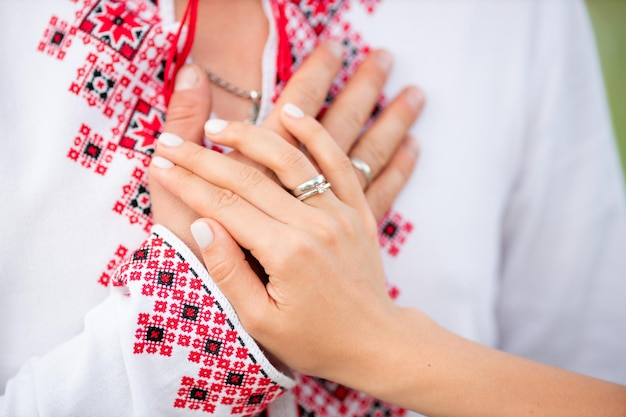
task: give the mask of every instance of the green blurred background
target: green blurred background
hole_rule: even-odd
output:
[[[626,167],[626,0],[586,0],[587,4],[594,27],[599,48],[612,115],[623,167]]]

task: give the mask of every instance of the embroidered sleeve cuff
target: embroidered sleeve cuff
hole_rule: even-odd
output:
[[[276,369],[265,356],[260,348],[243,328],[233,308],[195,256],[176,236],[163,226],[153,226],[151,235],[144,243],[116,273],[112,283],[121,304],[127,326],[120,331],[131,385],[142,388],[135,394],[147,396],[134,403],[145,405],[164,414],[169,408],[200,410],[216,415],[249,415],[259,413],[288,389],[294,386],[294,381]],[[136,318],[130,321],[127,317],[128,313]]]

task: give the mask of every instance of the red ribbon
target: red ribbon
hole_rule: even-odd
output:
[[[278,38],[277,69],[278,79],[284,82],[288,81],[292,74],[292,66],[293,64],[290,44],[287,36],[286,29],[287,21],[284,10],[285,6],[285,2],[282,0],[273,0],[272,3],[275,15]]]
[[[168,53],[164,71],[164,92],[165,104],[168,105],[172,94],[173,94],[176,76],[181,67],[185,64],[191,51],[194,39],[196,26],[199,0],[189,0],[181,21],[179,28],[174,38],[172,47]],[[185,24],[188,28],[184,44],[181,51],[178,50],[178,46]],[[172,64],[175,67],[172,69]]]

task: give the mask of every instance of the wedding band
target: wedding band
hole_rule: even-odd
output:
[[[364,177],[366,182],[366,186],[370,185],[372,181],[372,171],[369,165],[361,159],[356,157],[350,157],[350,160],[353,166],[362,173]]]
[[[323,193],[331,187],[331,184],[327,182],[323,182],[315,187],[316,188],[311,189],[308,191],[297,196],[296,196],[298,200],[303,201],[308,198],[318,194],[322,194]]]
[[[296,197],[298,197],[321,185],[326,184],[326,180],[323,174],[319,174],[313,178],[299,185],[292,190],[292,194]]]

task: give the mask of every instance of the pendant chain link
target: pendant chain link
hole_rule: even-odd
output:
[[[255,123],[259,113],[261,98],[261,92],[257,90],[244,90],[221,78],[206,69],[205,69],[210,81],[221,88],[234,95],[244,99],[252,101],[252,106],[249,113],[251,117],[245,122],[253,124]]]

